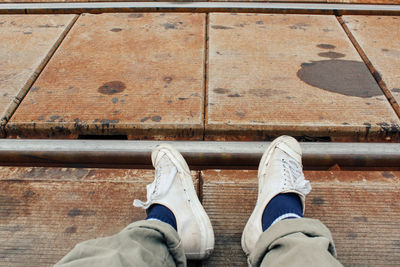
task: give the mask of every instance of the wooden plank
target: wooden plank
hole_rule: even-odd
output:
[[[30,91],[7,126],[9,136],[50,138],[75,138],[81,135],[121,135],[129,138],[160,139],[201,139],[203,134],[204,50],[205,14],[184,14],[136,13],[134,14],[120,14],[82,15]]]
[[[76,17],[75,15],[34,15],[30,16],[20,15],[2,15],[0,18],[0,36],[1,40],[0,47],[0,116],[1,124],[4,125],[15,109],[46,63],[53,52],[59,44]]]
[[[399,104],[400,102],[400,77],[397,72],[400,68],[400,45],[398,41],[400,38],[400,17],[396,16],[342,16],[343,20],[361,48],[365,53],[372,65],[378,72],[377,78],[382,79],[390,93]],[[397,104],[398,112],[400,115],[400,110]]]
[[[245,255],[241,248],[241,238],[242,232],[256,201],[257,193],[256,184],[257,180],[255,171],[221,170],[206,170],[201,172],[201,177],[203,185],[202,190],[202,203],[211,220],[215,236],[215,247],[214,252],[208,260],[204,262],[204,266],[248,266]]]
[[[146,199],[146,185],[154,180],[154,170],[125,170],[46,168],[0,168],[0,259],[0,266],[51,266],[60,259],[79,242],[89,239],[114,234],[120,231],[131,222],[145,218],[145,210],[132,207],[132,202],[134,198]],[[191,172],[196,185],[198,187],[198,176],[197,172]]]
[[[396,265],[400,259],[400,249],[399,242],[400,230],[397,225],[400,218],[400,204],[398,200],[400,196],[400,172],[378,171],[369,172],[363,171],[309,171],[304,174],[311,182],[313,189],[306,200],[306,217],[320,219],[332,232],[337,250],[339,260],[346,266],[383,266]],[[216,244],[215,251],[209,260],[204,262],[204,266],[247,266],[245,256],[241,249],[240,242],[242,231],[255,205],[257,195],[257,172],[242,170],[206,170],[201,173],[203,185],[203,204],[211,219],[216,237]]]
[[[209,57],[207,95],[206,140],[266,140],[282,134],[288,134],[304,139],[310,138],[337,141],[378,141],[399,140],[399,120],[377,84],[334,16],[245,14],[216,14],[210,14],[209,37]]]
[[[356,172],[326,172],[322,174],[314,172],[306,174],[310,180],[314,189],[307,202],[306,216],[320,219],[332,232],[340,261],[346,266],[396,266],[400,260],[400,248],[399,243],[400,231],[398,227],[398,222],[400,218],[400,204],[398,200],[400,196],[400,172]]]

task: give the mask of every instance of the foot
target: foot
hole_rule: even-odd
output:
[[[269,202],[277,195],[285,193],[294,193],[298,195],[301,202],[303,216],[305,207],[305,196],[310,192],[311,188],[309,181],[305,180],[302,170],[301,156],[302,156],[300,145],[294,138],[287,136],[282,136],[274,140],[263,155],[258,168],[258,181],[259,185],[257,203],[244,229],[241,243],[244,251],[248,256],[254,249],[257,241],[263,232],[262,221],[263,214]],[[275,222],[275,218],[272,222]]]
[[[151,156],[153,164],[156,170],[155,180],[151,184],[147,185],[147,201],[143,202],[139,200],[134,200],[134,206],[147,209],[154,204],[159,204],[168,208],[175,216],[177,231],[182,241],[187,259],[203,259],[209,256],[213,250],[214,246],[214,235],[210,220],[198,198],[191,177],[189,167],[180,153],[171,146],[167,144],[162,144],[153,151]]]

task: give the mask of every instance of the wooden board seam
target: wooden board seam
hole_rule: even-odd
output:
[[[205,38],[204,43],[205,41],[204,47],[205,45],[204,62],[204,94],[203,103],[204,101],[203,110],[203,142],[206,138],[206,123],[207,119],[208,101],[208,87],[209,67],[209,37],[209,23],[210,25],[209,13],[207,13],[205,19]]]

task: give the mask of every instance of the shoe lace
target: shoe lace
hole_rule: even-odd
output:
[[[311,186],[308,180],[306,180],[302,171],[302,168],[300,164],[294,160],[290,159],[281,158],[281,161],[284,179],[283,184],[283,190],[294,190],[300,192],[305,195],[309,193],[311,190]]]
[[[160,183],[162,175],[163,169],[162,167],[157,167],[156,170],[156,176],[154,182],[150,185],[152,185],[150,189],[151,189],[151,195],[154,197],[159,195],[159,191]]]
[[[134,200],[133,205],[136,207],[141,207],[147,209],[153,202],[155,200],[162,198],[168,191],[173,182],[174,178],[177,173],[177,168],[168,168],[174,165],[165,164],[164,166],[160,165],[156,167],[156,173],[154,181],[146,186],[147,192],[147,200],[146,202],[136,199]]]

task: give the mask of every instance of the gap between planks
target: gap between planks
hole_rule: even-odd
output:
[[[202,140],[205,141],[206,135],[206,125],[208,114],[208,88],[209,66],[209,24],[210,22],[209,17],[209,13],[205,13],[205,20],[204,51],[205,51],[204,56],[204,84],[203,113],[203,135]]]

